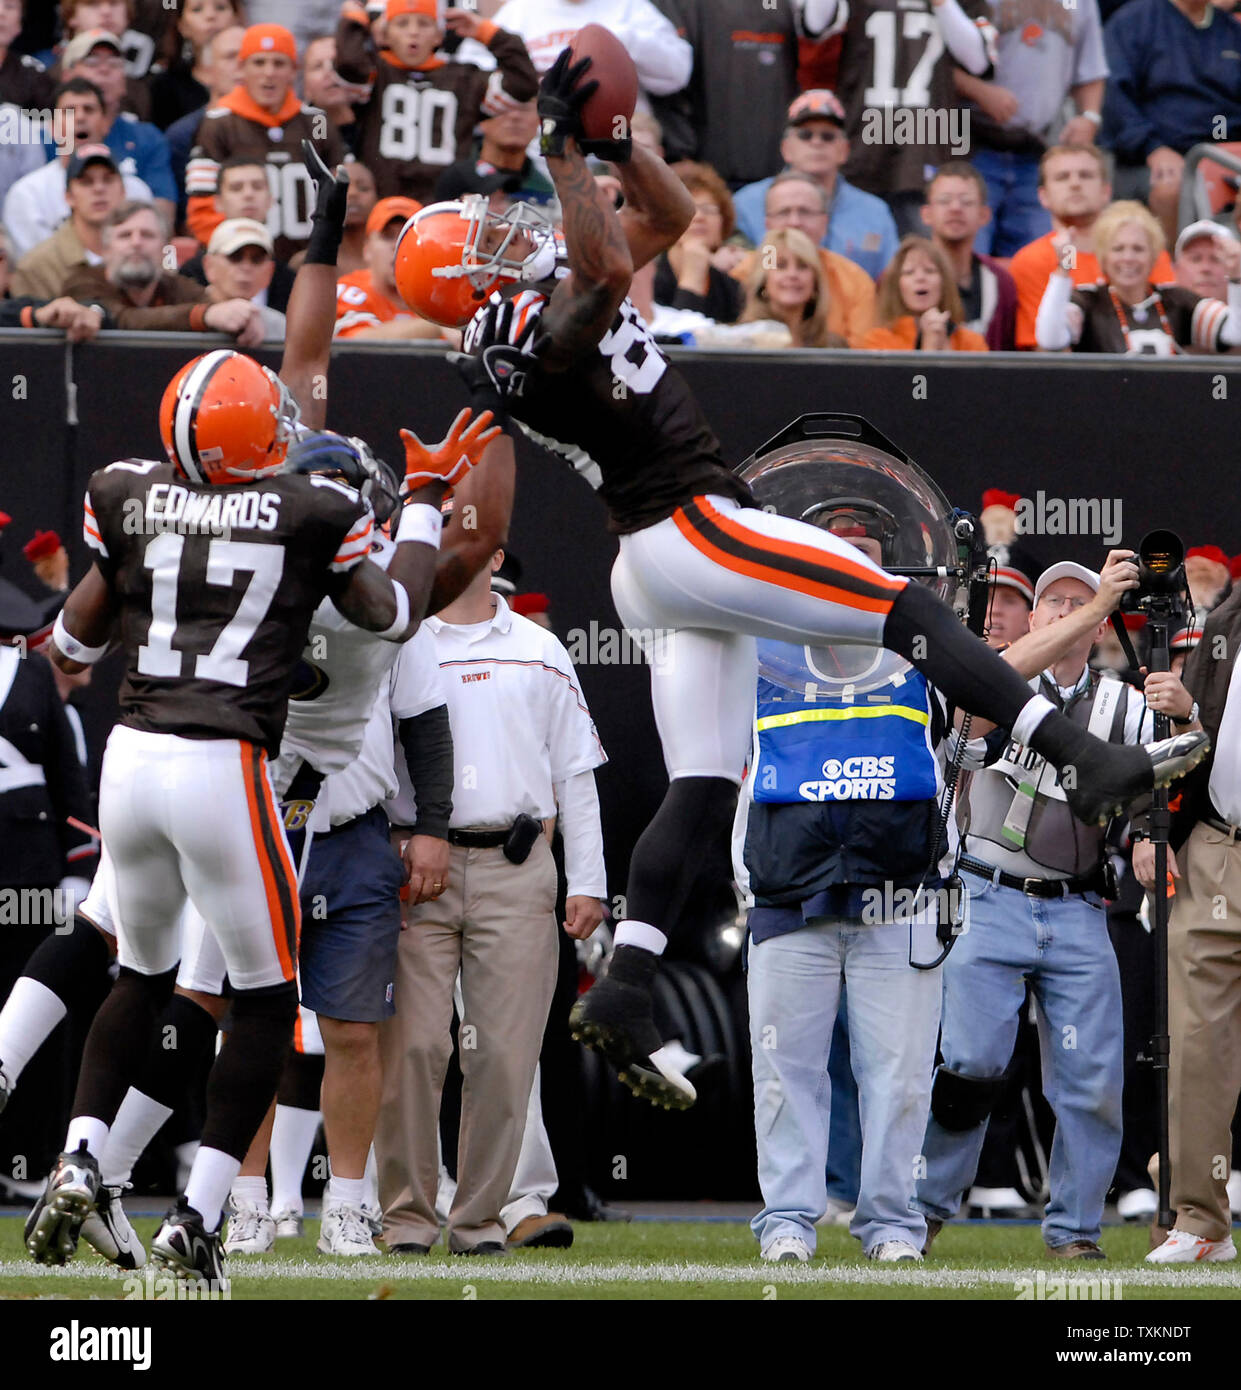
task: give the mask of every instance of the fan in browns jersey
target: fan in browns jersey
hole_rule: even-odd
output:
[[[359,129],[357,155],[373,171],[380,197],[403,196],[425,203],[431,199],[437,179],[449,165],[470,155],[475,127],[481,119],[517,109],[534,97],[538,80],[522,39],[479,17],[473,4],[446,11],[442,0],[387,0],[385,15],[385,47],[377,53],[364,7],[347,3],[336,29],[337,73],[350,84],[373,84],[368,101],[356,107]],[[495,70],[489,73],[472,64],[446,59],[436,52],[447,30],[486,45],[495,59]]]
[[[341,134],[323,111],[303,104],[294,90],[297,62],[295,41],[290,31],[276,24],[255,24],[246,29],[239,52],[240,83],[217,104],[206,109],[186,170],[187,225],[204,247],[223,216],[214,202],[221,166],[232,157],[245,154],[266,169],[272,195],[267,224],[275,242],[276,260],[284,262],[307,245],[315,203],[315,186],[302,154],[302,142],[308,139],[328,166],[335,167],[346,152]]]
[[[836,93],[845,108],[850,157],[842,172],[851,184],[886,199],[902,234],[926,234],[920,216],[925,186],[941,162],[968,154],[968,115],[964,113],[952,76],[956,66],[977,77],[991,77],[999,37],[990,21],[987,0],[834,0],[834,12],[822,36],[843,35]]]
[[[415,448],[387,574],[368,559],[375,519],[360,493],[328,476],[285,471],[286,456],[299,411],[286,383],[241,353],[220,350],[189,362],[168,385],[159,413],[167,460],[123,460],[95,473],[88,484],[84,529],[95,563],[69,597],[53,631],[51,658],[68,673],[83,669],[103,655],[115,625],[127,658],[118,723],[109,739],[101,777],[100,828],[114,866],[119,975],[89,1034],[65,1148],[25,1229],[27,1248],[37,1260],[63,1263],[73,1252],[82,1223],[95,1208],[100,1178],[97,1161],[126,1089],[144,1063],[155,1019],[172,994],[180,948],[178,924],[187,899],[212,926],[233,986],[233,1027],[212,1072],[203,1138],[184,1193],[155,1237],[151,1254],[173,1272],[226,1284],[218,1230],[224,1197],[276,1088],[296,1014],[297,885],[267,762],[278,751],[295,670],[314,611],[326,595],[352,623],[394,643],[413,635],[433,589],[443,498],[494,436],[483,418],[459,427],[441,449]],[[306,263],[293,290],[283,371],[305,397],[330,348],[334,265],[344,221],[348,180],[323,171]]]
[[[677,241],[694,215],[692,199],[663,161],[634,142],[586,146],[617,163],[625,202],[619,214],[596,186],[582,151],[579,108],[592,90],[585,59],[571,67],[567,50],[543,78],[539,100],[543,147],[563,210],[566,263],[556,268],[552,229],[532,232],[532,208],[493,215],[482,200],[426,207],[407,224],[397,256],[397,283],[410,306],[437,320],[462,322],[480,297],[504,286],[518,288],[514,298],[497,297],[472,318],[465,340],[476,388],[499,394],[526,434],[567,459],[599,489],[620,544],[611,586],[619,616],[636,634],[672,633],[652,685],[655,715],[672,784],[634,851],[627,888],[630,917],[619,926],[611,970],[575,1007],[570,1020],[579,1037],[608,1057],[635,1093],[671,1107],[693,1103],[693,1088],[662,1050],[650,1009],[655,966],[693,886],[705,837],[727,837],[748,747],[757,669],[756,636],[797,643],[883,645],[908,659],[959,708],[983,714],[1044,754],[1057,768],[1074,767],[1065,792],[1078,815],[1093,822],[1154,784],[1179,776],[1204,754],[1204,739],[1195,733],[1144,747],[1113,747],[1092,738],[1032,691],[1014,670],[965,629],[929,589],[888,574],[845,541],[808,524],[758,509],[747,488],[724,464],[719,445],[681,376],[661,353],[626,293],[634,272]]]
[[[1158,221],[1141,202],[1121,200],[1110,204],[1098,217],[1092,234],[1103,278],[1096,284],[1074,288],[1070,269],[1074,256],[1072,228],[1064,228],[1050,239],[1058,260],[1040,302],[1035,326],[1037,345],[1044,350],[1121,353],[1129,355],[1175,355],[1186,351],[1221,352],[1241,345],[1241,242],[1220,239],[1228,277],[1227,302],[1198,295],[1178,284],[1155,286],[1151,280],[1154,264],[1164,248],[1163,230]]]

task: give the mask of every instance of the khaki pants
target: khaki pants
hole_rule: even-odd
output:
[[[1211,1240],[1226,1239],[1232,1227],[1226,1188],[1231,1162],[1231,1124],[1241,1086],[1241,844],[1203,823],[1198,823],[1177,860],[1181,871],[1169,921],[1170,1145],[1170,1194],[1178,1228]]]
[[[413,908],[399,946],[395,991],[396,1015],[380,1028],[384,1075],[383,1098],[375,1138],[385,1243],[434,1245],[440,1237],[435,1205],[438,1176],[438,1128],[442,1087],[450,1055],[454,983],[460,970],[465,1013],[460,1030],[460,1057],[464,1081],[455,1197],[448,1221],[449,1249],[464,1250],[485,1241],[505,1242],[506,1230],[499,1212],[507,1201],[522,1142],[528,1103],[557,974],[556,870],[547,840],[540,836],[524,865],[512,865],[499,849],[452,848],[448,887],[439,899]]]

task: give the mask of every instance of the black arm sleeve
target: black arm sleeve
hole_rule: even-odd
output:
[[[417,821],[412,830],[414,834],[446,838],[452,811],[452,791],[454,771],[452,738],[447,707],[440,705],[412,718],[399,720],[398,730],[417,804]]]

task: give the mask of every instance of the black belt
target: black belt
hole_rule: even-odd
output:
[[[1205,814],[1202,819],[1206,825],[1228,836],[1235,841],[1241,841],[1241,826],[1233,825],[1219,818]]]
[[[1101,892],[1103,888],[1102,873],[1097,871],[1091,875],[1062,879],[1025,878],[999,870],[998,882],[1003,886],[1019,890],[1030,896],[1042,898],[1056,898],[1084,892]],[[992,881],[997,881],[997,871],[995,867],[963,855],[959,862],[959,867],[974,874]]]
[[[475,831],[451,829],[447,832],[449,845],[476,848],[490,848],[503,846],[510,834],[512,827],[490,831]]]

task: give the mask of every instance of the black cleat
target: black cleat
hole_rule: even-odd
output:
[[[226,1293],[229,1287],[220,1228],[213,1232],[206,1231],[200,1214],[181,1196],[169,1211],[154,1238],[150,1250],[152,1262],[178,1279],[206,1286],[212,1292]]]
[[[697,1091],[680,1070],[666,1056],[653,1018],[649,980],[653,980],[656,958],[650,953],[635,947],[619,946],[614,953],[610,970],[572,1008],[569,1022],[574,1037],[602,1055],[616,1071],[619,1079],[634,1095],[668,1109],[687,1109],[695,1103]]]
[[[1156,788],[1162,788],[1186,774],[1205,757],[1210,748],[1209,735],[1200,731],[1183,733],[1148,745],[1117,745],[1091,739],[1072,763],[1073,778],[1067,775],[1069,769],[1062,769],[1062,783],[1068,803],[1076,817],[1086,823],[1106,824],[1109,819],[1120,814],[1136,798]]]
[[[83,1140],[76,1151],[62,1153],[50,1175],[43,1195],[36,1203],[25,1224],[24,1237],[27,1250],[35,1261],[44,1264],[64,1265],[76,1251],[82,1223],[94,1212],[100,1181],[98,1166]]]

